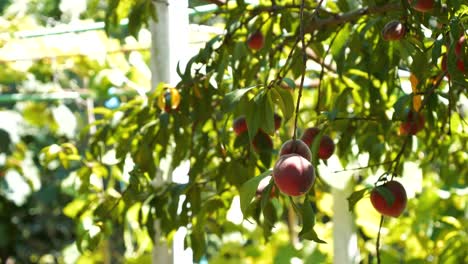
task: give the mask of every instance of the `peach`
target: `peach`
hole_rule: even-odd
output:
[[[397,181],[392,180],[387,182],[382,185],[375,187],[371,192],[370,199],[373,206],[377,211],[383,215],[394,217],[397,217],[401,215],[406,207],[407,201],[407,195],[405,190],[402,184]],[[385,200],[385,196],[381,193],[387,193],[388,196],[392,195]]]
[[[280,156],[294,153],[300,155],[306,159],[306,160],[310,161],[312,156],[310,149],[303,140],[297,139],[295,140],[291,139],[287,141],[281,146],[279,154]]]
[[[264,37],[261,31],[257,31],[251,35],[250,36],[247,41],[247,43],[248,47],[254,50],[260,50],[264,45]]]
[[[236,135],[238,136],[244,132],[247,131],[247,125],[246,120],[244,116],[242,116],[237,118],[236,118],[233,123],[233,129]]]
[[[395,20],[392,21],[388,22],[384,27],[381,33],[383,37],[384,40],[389,41],[399,40],[403,38],[404,37],[406,33],[406,26],[399,21]]]
[[[281,156],[280,157],[275,164],[273,171],[273,177],[276,185],[280,191],[284,194],[291,196],[299,196],[307,193],[313,184],[315,179],[315,171],[311,163],[303,157],[298,154],[293,153]]]

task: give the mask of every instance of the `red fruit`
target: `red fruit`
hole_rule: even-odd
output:
[[[256,194],[257,198],[260,198],[265,189],[269,184],[271,180],[272,176],[266,176],[265,178],[260,181],[256,191]],[[276,194],[276,189],[274,185],[273,185],[270,193],[270,197],[274,197]]]
[[[331,157],[335,149],[335,145],[333,141],[329,136],[325,135],[321,138],[319,149],[318,152],[318,157],[321,159],[326,160]]]
[[[455,46],[455,53],[457,56],[461,56],[462,54],[462,50],[463,46],[466,42],[466,40],[465,35],[462,35],[457,42]]]
[[[373,206],[377,211],[383,215],[387,216],[396,217],[400,216],[406,207],[407,201],[407,195],[405,190],[402,184],[396,181],[392,180],[374,188],[371,192],[370,199]]]
[[[310,127],[305,130],[301,138],[304,143],[306,143],[309,147],[313,143],[315,136],[319,134],[320,130],[318,128],[314,127]]]
[[[434,0],[418,0],[412,1],[414,0],[409,0],[409,4],[417,11],[422,12],[426,12],[431,10],[434,6]],[[415,2],[414,4],[412,3]]]
[[[315,179],[315,172],[313,167],[311,163],[307,160],[301,156],[297,154],[288,154],[280,157],[275,164],[273,171],[273,177],[276,185],[281,192],[287,195],[292,196],[299,196],[307,193],[313,184]]]
[[[303,157],[307,160],[310,161],[312,156],[311,153],[310,148],[302,140],[298,139],[294,140],[290,139],[283,144],[280,149],[279,155],[281,156],[294,153],[299,155]]]
[[[412,110],[410,110],[407,115],[407,119],[403,122],[400,125],[399,130],[401,135],[414,135],[424,128],[425,120],[424,116],[421,114]]]
[[[261,130],[258,130],[258,131],[254,137],[252,143],[254,150],[258,153],[264,151],[271,151],[273,148],[273,143],[271,138],[268,134]]]
[[[236,135],[238,136],[244,132],[247,131],[247,125],[245,117],[241,116],[241,117],[236,118],[233,123],[233,129]]]
[[[249,48],[256,50],[263,48],[264,44],[264,37],[261,31],[257,31],[254,33],[248,38],[247,43]]]
[[[406,27],[400,22],[395,20],[387,23],[384,27],[381,33],[383,37],[384,40],[389,41],[399,40],[403,38],[405,36],[406,32]]]
[[[275,113],[274,116],[274,123],[275,131],[279,129],[281,125],[282,121],[282,117]]]

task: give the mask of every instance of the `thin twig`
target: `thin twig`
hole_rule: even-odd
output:
[[[303,67],[300,81],[299,90],[296,106],[295,112],[295,116],[293,134],[293,140],[296,140],[297,125],[299,113],[300,106],[300,102],[302,95],[303,88],[306,70],[307,56],[305,43],[304,34],[304,10],[305,0],[301,0],[300,17],[300,37],[302,52],[302,59]]]
[[[383,226],[384,217],[382,214],[380,221],[378,233],[376,244],[376,250],[377,260],[377,264],[379,264],[381,263],[380,254],[380,239],[382,226]]]
[[[302,55],[303,71],[302,71],[300,83],[298,96],[296,105],[294,125],[293,134],[293,140],[297,139],[296,138],[297,130],[298,117],[299,117],[300,102],[302,95],[303,88],[304,84],[306,70],[307,56],[305,40],[304,33],[305,35],[304,28],[304,16],[305,0],[301,0],[300,17],[300,39],[301,41]],[[318,11],[321,6],[324,0],[320,0],[317,5],[312,16],[315,17],[318,13]],[[323,66],[322,69],[323,71]]]

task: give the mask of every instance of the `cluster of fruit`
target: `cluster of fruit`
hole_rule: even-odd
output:
[[[392,20],[385,25],[381,33],[384,40],[389,41],[396,41],[400,40],[404,38],[407,32],[407,27],[401,22],[397,20]],[[465,67],[463,57],[463,45],[467,42],[463,33],[457,41],[455,46],[456,64],[457,69],[462,73],[465,73]],[[434,8],[434,0],[419,0],[413,3],[413,1],[409,0],[410,6],[415,10],[421,12],[428,12]],[[441,66],[442,69],[446,74],[449,79],[450,75],[446,72],[448,72],[447,61],[447,53],[444,53],[442,57]]]
[[[312,157],[311,148],[314,141],[320,133],[319,127],[311,127],[306,129],[300,139],[292,139],[284,142],[279,151],[279,157],[274,166],[272,175],[276,186],[282,193],[291,196],[299,196],[307,193],[313,184],[315,179],[315,171],[311,161]],[[319,140],[318,144],[317,157],[321,159],[326,160],[331,157],[335,149],[335,144],[331,138],[327,135],[322,135]],[[271,137],[260,129],[259,129],[254,137],[252,141],[252,145],[255,151],[260,152],[259,145],[265,146],[265,142],[269,142],[267,146],[274,146]],[[247,131],[247,123],[245,117],[241,116],[236,118],[233,123],[233,129],[236,135],[239,136]],[[281,124],[282,119],[279,115],[275,114],[275,129],[278,130]]]

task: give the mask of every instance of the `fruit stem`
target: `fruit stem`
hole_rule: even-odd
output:
[[[376,244],[376,250],[377,260],[377,264],[379,264],[381,263],[380,254],[380,240],[382,225],[383,227],[384,216],[382,215],[381,217],[379,226],[377,239]]]

